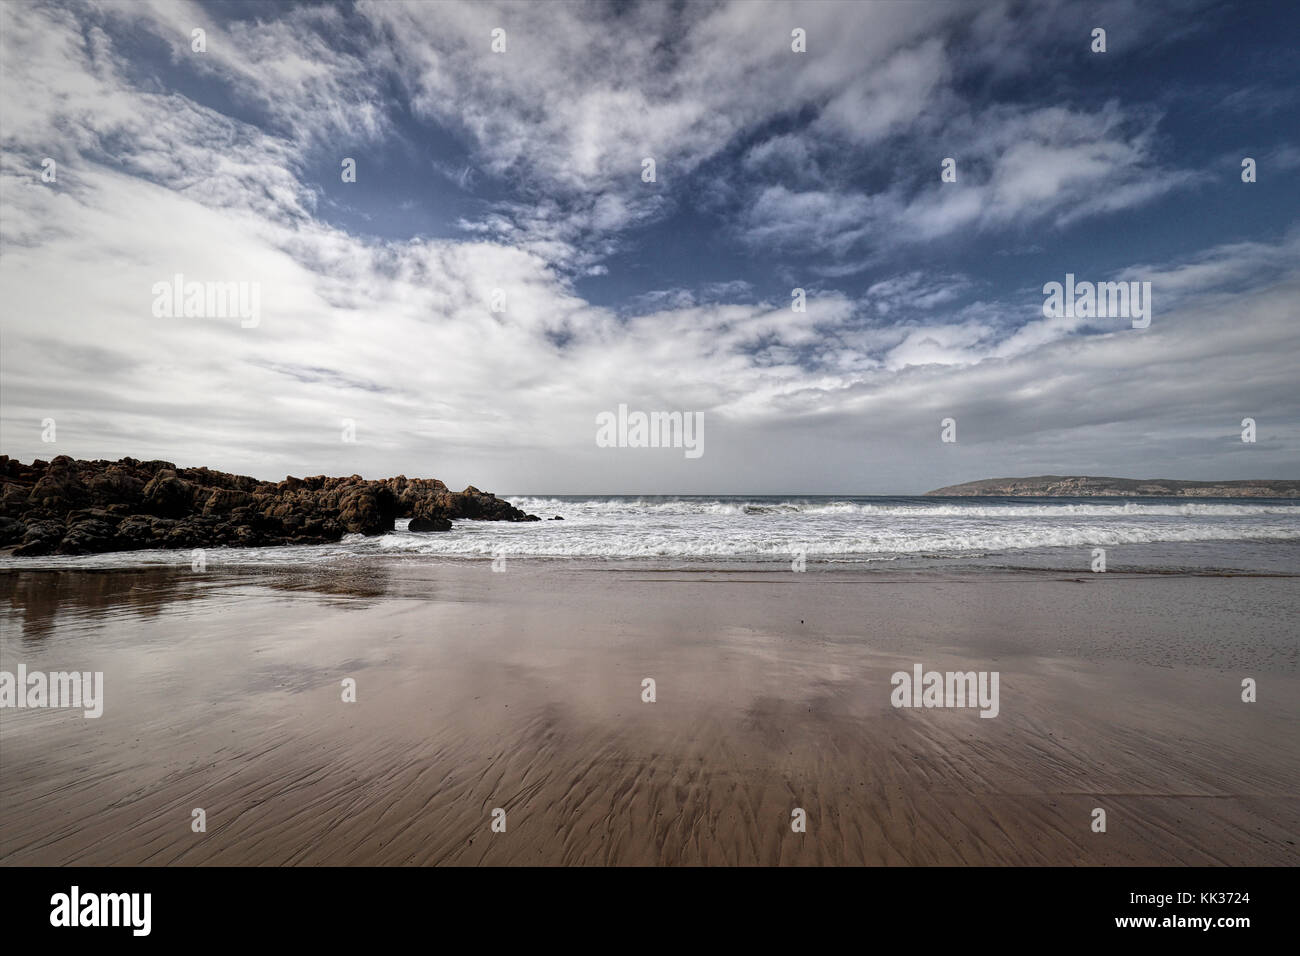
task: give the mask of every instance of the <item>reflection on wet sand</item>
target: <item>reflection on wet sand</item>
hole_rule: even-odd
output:
[[[104,715],[90,721],[71,711],[1,710],[0,862],[39,864],[382,864],[640,863],[1295,864],[1300,813],[1300,684],[1295,673],[1297,590],[1294,580],[1099,576],[1078,580],[1045,575],[820,577],[789,585],[789,575],[622,574],[513,562],[505,575],[482,565],[433,566],[400,561],[342,568],[249,569],[194,575],[173,569],[107,573],[10,572],[0,607],[0,657],[7,666],[104,672]],[[892,708],[890,674],[918,663],[937,670],[994,670],[1002,674],[1000,714]],[[1236,689],[1244,672],[1268,689],[1258,705],[1242,705]],[[1111,833],[1090,831],[1095,806],[1109,810]],[[791,809],[807,810],[808,832],[791,832]],[[489,830],[495,808],[509,815],[505,834]],[[194,807],[206,810],[207,832],[190,830]],[[642,701],[643,678],[657,680],[656,702]]]
[[[194,572],[187,568],[159,567],[124,570],[0,570],[0,590],[6,597],[0,608],[0,625],[17,628],[23,641],[40,641],[60,627],[76,627],[119,618],[150,618],[179,603],[209,600],[224,589],[255,586],[286,592],[304,592],[343,599],[334,603],[342,608],[366,607],[390,593],[393,572],[381,565],[351,567],[327,567],[298,570],[279,568]]]

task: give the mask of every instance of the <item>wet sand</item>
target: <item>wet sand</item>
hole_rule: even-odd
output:
[[[1300,578],[1156,575],[692,573],[597,569],[521,560],[494,574],[489,563],[388,562],[329,569],[0,572],[0,668],[104,671],[107,697],[101,719],[66,710],[0,710],[0,864],[23,864],[550,864],[1300,864],[1300,683],[1296,668]],[[894,709],[889,675],[919,663],[927,669],[1000,672],[1000,715],[987,720],[974,709]],[[1241,703],[1242,678],[1258,681],[1258,703]],[[357,702],[342,702],[342,679],[356,679]],[[206,810],[207,832],[191,831],[192,809]],[[793,809],[806,810],[807,832],[791,831]],[[1095,807],[1107,811],[1106,833],[1091,831]],[[641,701],[645,677],[656,680],[656,703]],[[506,832],[491,831],[493,809],[506,810]]]

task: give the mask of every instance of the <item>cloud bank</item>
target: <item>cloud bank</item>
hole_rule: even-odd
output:
[[[1300,464],[1295,368],[1300,248],[1293,200],[1264,212],[1238,198],[1252,188],[1269,197],[1295,146],[1279,138],[1294,97],[1254,117],[1271,183],[1241,183],[1230,125],[1199,153],[1182,144],[1178,103],[1154,94],[1118,95],[1104,71],[1154,45],[1176,60],[1197,35],[1173,7],[1114,3],[1089,12],[1112,25],[1105,69],[1089,56],[1089,26],[1073,5],[738,3],[685,5],[361,3],[353,7],[264,7],[255,21],[196,4],[6,4],[1,9],[0,390],[2,451],[15,457],[158,457],[272,478],[307,472],[428,475],[503,492],[916,492],[977,477],[1054,472],[1185,478],[1294,477]],[[1069,273],[1152,281],[1157,312],[1150,328],[1135,331],[1123,319],[1045,319],[1041,285]],[[704,413],[707,453],[693,461],[667,450],[598,448],[595,417],[618,406]],[[179,275],[191,281],[257,283],[261,320],[154,316],[152,287]],[[1240,442],[1241,418],[1259,421],[1258,442]],[[938,441],[944,417],[957,419],[958,442]],[[957,182],[940,181],[943,158],[956,158]],[[793,28],[806,31],[807,53],[791,52]],[[1183,223],[1197,204],[1213,229]],[[342,182],[340,163],[356,160],[357,182]],[[1063,52],[1046,65],[1021,47]],[[205,29],[206,52],[192,50],[193,29]],[[57,441],[42,442],[44,420],[56,421]],[[57,162],[56,181],[41,178],[45,158]],[[643,181],[644,158],[655,159],[656,181]]]

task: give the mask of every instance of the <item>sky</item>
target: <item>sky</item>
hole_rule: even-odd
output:
[[[431,477],[505,494],[909,494],[976,478],[1052,474],[1209,479],[1300,478],[1300,9],[1293,3],[1103,2],[355,3],[17,2],[0,3],[0,451],[15,458],[155,458],[271,479],[316,474]],[[1139,329],[1125,316],[1045,315],[1045,284],[1081,281],[1150,283],[1151,324]],[[599,444],[597,421],[619,410],[685,414],[702,422],[700,450]],[[192,284],[240,283],[250,298],[215,315],[171,307],[174,276]]]

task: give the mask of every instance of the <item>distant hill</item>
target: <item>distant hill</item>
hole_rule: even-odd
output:
[[[1156,496],[1208,498],[1213,497],[1234,498],[1257,497],[1300,498],[1300,480],[1187,481],[1164,479],[1133,479],[1108,477],[1043,475],[1034,477],[985,479],[946,487],[927,492],[928,496],[1049,496],[1072,497],[1107,496],[1135,497]]]

